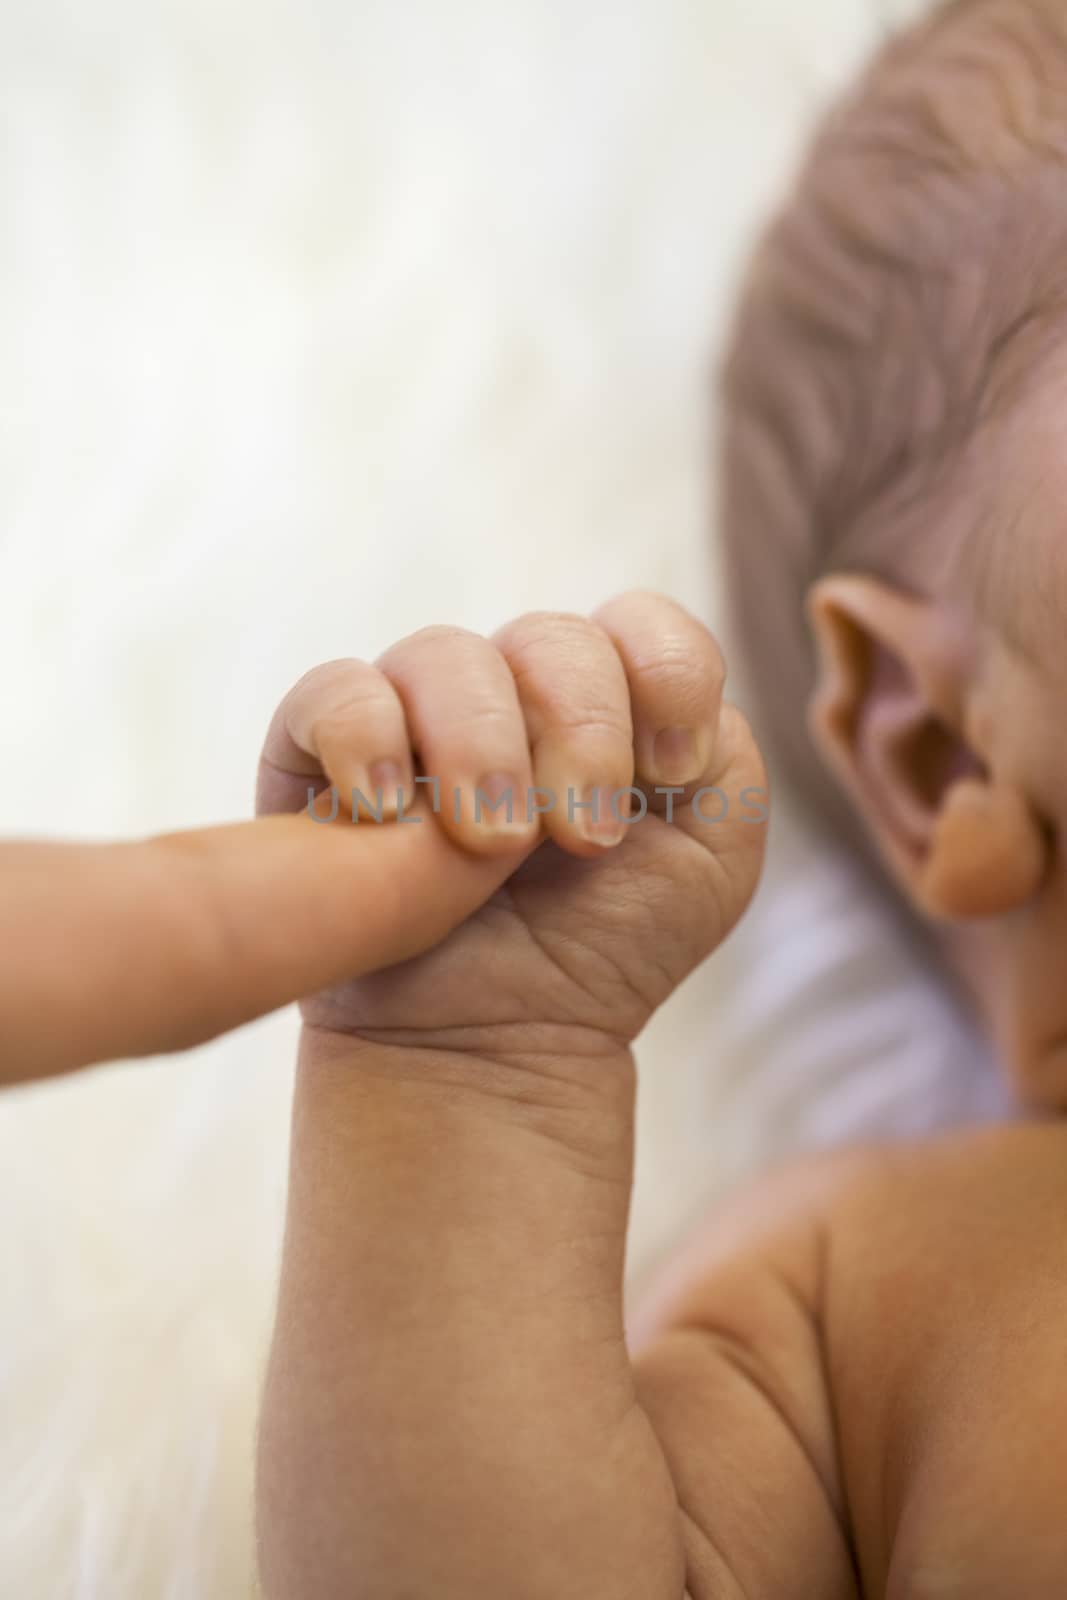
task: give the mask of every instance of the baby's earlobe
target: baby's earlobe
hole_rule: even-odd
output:
[[[1050,867],[1050,843],[1047,832],[1020,789],[1013,785],[967,778],[953,785],[944,798],[943,807],[933,829],[929,849],[915,887],[916,898],[933,920],[953,922],[1002,916],[1027,904],[1040,891]]]

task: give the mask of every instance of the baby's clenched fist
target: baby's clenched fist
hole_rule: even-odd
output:
[[[331,826],[440,828],[470,858],[499,855],[507,880],[472,916],[429,953],[306,1002],[305,1017],[320,1026],[413,1044],[502,1047],[521,1028],[593,1029],[617,1041],[631,1041],[666,995],[731,931],[752,897],[762,862],[768,814],[765,769],[742,714],[722,699],[725,671],[718,645],[702,624],[671,600],[638,591],[613,600],[591,617],[533,612],[486,638],[451,627],[428,628],[394,645],[374,664],[342,660],[314,670],[291,691],[273,719],[261,762],[257,803],[261,812],[304,808]]]

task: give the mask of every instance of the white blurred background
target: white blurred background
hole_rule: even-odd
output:
[[[870,0],[416,0],[407,7],[383,0],[0,0],[0,833],[99,836],[146,833],[247,815],[258,743],[274,702],[298,674],[327,656],[376,653],[394,638],[436,619],[486,630],[529,607],[585,608],[634,584],[661,588],[715,619],[708,480],[709,374],[753,228],[781,189],[815,110],[903,8]],[[280,1240],[295,1019],[284,1013],[185,1058],[110,1068],[0,1101],[0,1593],[24,1600],[233,1600],[251,1593],[251,1442]],[[760,1118],[717,1105],[715,1084],[728,1081],[713,1026],[718,974],[713,962],[646,1037],[634,1266],[651,1259],[696,1190],[759,1155]]]

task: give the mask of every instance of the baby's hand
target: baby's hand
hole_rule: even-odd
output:
[[[522,1028],[590,1030],[628,1043],[684,977],[721,942],[741,916],[757,884],[766,833],[766,777],[758,750],[743,716],[722,700],[724,665],[713,636],[677,603],[644,592],[611,601],[592,617],[529,613],[487,639],[454,628],[428,628],[392,646],[374,667],[350,660],[319,668],[299,683],[274,717],[260,773],[260,810],[297,809],[314,788],[323,817],[337,807],[337,826],[440,827],[471,856],[512,855],[517,869],[480,909],[429,953],[307,1001],[304,1016],[319,1026],[401,1044],[501,1048]]]

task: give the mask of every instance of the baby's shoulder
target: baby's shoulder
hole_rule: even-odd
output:
[[[827,1242],[818,1321],[841,1473],[856,1541],[873,1571],[894,1575],[894,1594],[1059,1596],[1067,1563],[1067,1534],[1061,1509],[1067,1501],[1067,1386],[1062,1333],[1067,1321],[1067,1123],[1034,1122],[961,1133],[888,1151],[848,1174],[828,1199],[821,1223]]]
[[[1035,1596],[1051,1595],[1042,1561],[1067,1571],[1067,1538],[1057,1506],[1067,1499],[1067,1460],[1049,1461],[1048,1439],[1067,1435],[1067,1379],[1063,1376],[1062,1331],[1067,1318],[1067,1125],[1044,1123],[968,1132],[905,1146],[866,1147],[793,1164],[742,1189],[689,1243],[664,1276],[648,1329],[672,1339],[682,1330],[705,1341],[689,1348],[689,1403],[701,1387],[752,1411],[738,1437],[741,1454],[757,1450],[760,1476],[770,1461],[798,1463],[780,1485],[783,1496],[810,1489],[804,1529],[822,1525],[827,1572],[841,1573],[841,1547],[855,1551],[866,1592],[882,1592],[892,1572],[894,1594],[921,1594],[927,1577],[946,1595],[1014,1592],[980,1587],[985,1575],[1026,1572]],[[987,1507],[1011,1500],[1013,1521],[991,1524]]]
[[[727,1258],[800,1255],[810,1260],[817,1246],[821,1313],[830,1309],[825,1293],[845,1273],[884,1282],[892,1264],[904,1256],[914,1269],[921,1258],[933,1268],[950,1262],[1002,1278],[1010,1258],[1031,1267],[1049,1251],[1057,1265],[1065,1261],[1063,1218],[1067,1213],[1067,1120],[1038,1120],[967,1129],[920,1141],[858,1145],[790,1162],[739,1189],[702,1229],[697,1251],[710,1263]]]

